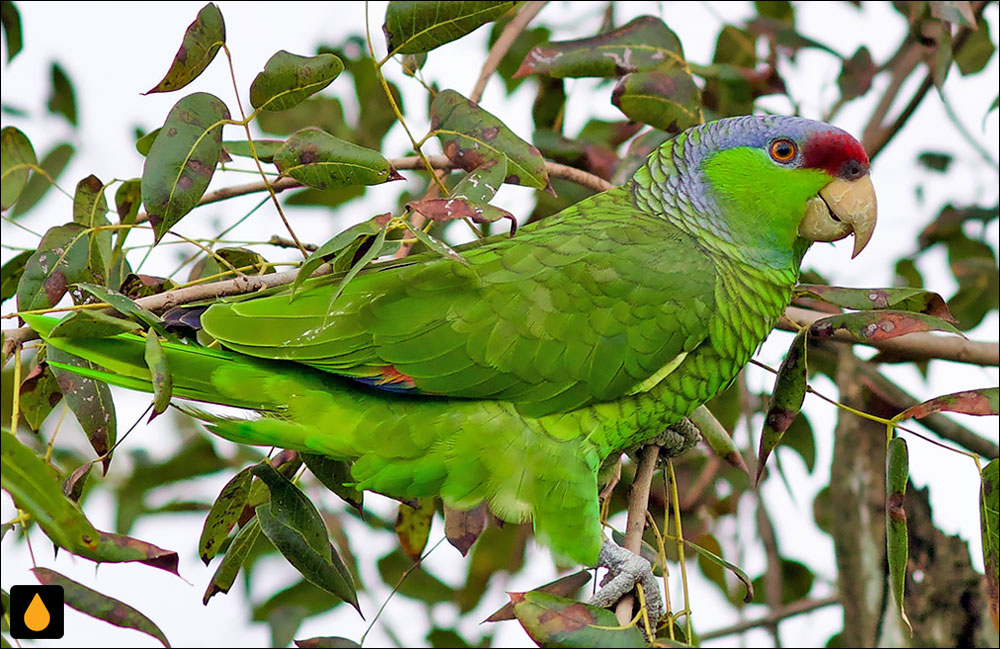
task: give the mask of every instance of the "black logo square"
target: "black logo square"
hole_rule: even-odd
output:
[[[39,585],[35,586],[13,585],[10,591],[10,633],[13,638],[22,639],[55,639],[62,638],[64,633],[64,593],[62,585]]]

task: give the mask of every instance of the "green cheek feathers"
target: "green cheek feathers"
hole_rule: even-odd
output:
[[[805,212],[806,202],[832,179],[822,170],[785,168],[771,161],[765,151],[745,147],[726,150],[707,157],[701,166],[711,188],[712,196],[727,219],[727,224],[736,243],[766,252],[771,261],[783,265],[791,261],[790,253],[795,247],[798,225]]]

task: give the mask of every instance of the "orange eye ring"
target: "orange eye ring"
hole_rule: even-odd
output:
[[[798,151],[796,144],[792,141],[788,139],[779,139],[770,144],[769,153],[773,160],[780,163],[788,163],[794,159]]]

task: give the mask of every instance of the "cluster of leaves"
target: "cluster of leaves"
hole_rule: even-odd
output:
[[[182,220],[202,203],[226,197],[206,194],[214,174],[237,158],[249,159],[261,173],[260,191],[295,188],[274,210],[303,205],[344,206],[373,186],[400,179],[403,162],[422,170],[423,191],[405,195],[397,211],[373,217],[323,243],[292,240],[308,257],[283,282],[295,288],[328,263],[342,286],[377,257],[416,245],[460,262],[442,226],[459,219],[484,235],[500,219],[516,224],[511,214],[490,203],[503,182],[537,189],[532,219],[541,219],[597,190],[552,172],[554,161],[616,185],[628,178],[654,149],[677,132],[708,119],[753,112],[759,97],[788,94],[780,65],[808,47],[840,59],[840,104],[868,93],[875,75],[891,71],[891,62],[878,66],[864,46],[848,58],[798,32],[790,3],[760,3],[752,20],[722,27],[711,62],[688,62],[678,37],[661,19],[645,15],[618,26],[610,3],[600,34],[575,40],[552,40],[552,29],[518,22],[535,2],[390,2],[384,19],[386,56],[379,61],[360,36],[308,56],[281,51],[270,58],[249,88],[250,115],[203,91],[179,98],[159,128],[138,138],[136,148],[146,157],[141,176],[117,183],[113,215],[104,192],[113,185],[90,175],[76,184],[71,222],[48,228],[35,250],[25,250],[3,264],[2,300],[15,298],[19,315],[29,316],[72,302],[75,307],[49,334],[68,337],[143,333],[154,392],[151,417],[164,412],[173,394],[161,343],[178,339],[159,314],[180,287],[173,279],[134,273],[125,244],[132,229],[151,228],[155,242],[181,235]],[[349,464],[285,451],[267,460],[248,448],[227,459],[193,430],[177,455],[158,464],[136,454],[130,474],[118,484],[116,534],[94,530],[80,506],[95,485],[90,468],[99,461],[107,474],[117,440],[117,421],[107,385],[59,366],[81,362],[51,347],[22,357],[19,348],[4,378],[3,484],[23,514],[14,525],[36,523],[57,546],[92,561],[136,561],[176,573],[177,554],[127,535],[139,518],[179,511],[207,511],[198,549],[205,565],[222,556],[205,590],[204,601],[231,588],[240,573],[248,583],[259,558],[277,550],[301,573],[303,580],[254,607],[252,619],[269,622],[276,646],[290,643],[303,619],[346,603],[358,608],[357,589],[363,587],[342,522],[348,516],[397,535],[400,547],[377,562],[380,577],[401,594],[427,603],[454,602],[464,614],[478,605],[492,576],[522,569],[530,527],[492,525],[486,508],[455,512],[430,499],[400,505],[395,523],[363,510],[363,495],[350,487]],[[673,529],[684,529],[684,542],[671,548],[652,528],[643,540],[652,560],[678,561],[688,546],[701,571],[737,607],[750,602],[768,575],[750,576],[725,559],[715,523],[735,512],[780,442],[815,470],[815,439],[801,408],[811,374],[838,372],[824,339],[838,336],[871,343],[914,331],[970,329],[998,307],[995,252],[966,225],[996,220],[997,208],[947,207],[924,231],[914,255],[897,263],[897,272],[911,287],[923,286],[915,262],[924,251],[943,244],[959,287],[946,306],[933,292],[909,289],[870,291],[802,285],[798,298],[806,305],[837,312],[800,329],[779,372],[773,398],[745,399],[736,386],[708,404],[715,417],[695,416],[715,455],[699,449],[675,460],[673,485],[654,484],[648,512],[667,529],[674,488],[685,488]],[[530,78],[536,85],[531,139],[523,140],[498,117],[454,89],[437,90],[422,78],[431,51],[492,22],[490,46],[512,37],[495,70],[509,95]],[[517,618],[536,643],[570,646],[646,646],[648,641],[634,625],[620,629],[613,614],[574,601],[588,575],[578,573],[512,598],[490,621]],[[979,73],[995,51],[984,23],[967,2],[903,6],[916,38],[934,35],[931,79],[941,87],[953,60],[963,75]],[[13,220],[30,211],[58,179],[74,150],[61,143],[39,158],[25,133],[10,126],[2,129],[2,208]],[[197,78],[226,47],[225,23],[218,7],[208,3],[189,27],[169,70],[149,93],[178,92]],[[410,138],[418,162],[387,158],[380,149],[389,129],[406,115],[399,89],[383,75],[383,67],[398,60],[405,73],[430,89],[428,133]],[[905,517],[899,505],[906,482],[905,442],[897,437],[888,443],[887,486],[888,557],[900,612],[907,554]],[[39,581],[64,585],[69,605],[112,623],[141,630],[168,644],[162,632],[141,612],[41,567]],[[564,132],[568,78],[610,80],[608,100],[624,114],[621,121],[590,120],[576,135]],[[274,266],[257,250],[219,246],[205,248],[189,284],[274,273]],[[470,558],[465,583],[456,589],[420,566],[434,516],[444,516],[447,540]],[[80,422],[97,459],[55,446],[49,454],[41,437],[13,433],[39,429],[62,398]],[[890,434],[904,419],[927,417],[940,410],[997,415],[996,388],[967,391],[898,410],[887,423]],[[214,500],[150,506],[146,497],[171,483],[234,468],[237,472]],[[982,471],[983,548],[996,606],[998,464],[994,458]],[[779,606],[808,598],[815,578],[808,566],[779,556]],[[765,421],[755,479],[728,431],[757,414]],[[53,64],[50,110],[77,124],[72,88],[63,70]],[[657,631],[663,641],[697,643],[688,615],[680,613]],[[361,110],[350,120],[340,98],[322,92],[347,73]],[[2,3],[9,60],[20,50],[20,20],[12,2]],[[337,511],[319,508],[305,492],[326,487],[349,505]],[[455,630],[434,628],[427,640],[436,647],[472,644]],[[620,488],[605,503],[609,516],[627,509]],[[923,162],[944,174],[949,161],[929,154]],[[427,156],[422,148],[435,137],[444,156]],[[322,646],[340,639],[313,638],[300,646]],[[251,123],[271,137],[251,138]],[[635,465],[625,463],[622,480],[630,478]],[[241,131],[239,138],[225,139],[227,128]]]

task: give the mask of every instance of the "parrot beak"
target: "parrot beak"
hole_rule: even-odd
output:
[[[814,241],[834,241],[842,239],[853,233],[855,238],[852,258],[856,257],[866,246],[871,238],[876,224],[877,210],[874,188],[869,175],[851,181],[837,179],[829,183],[815,196],[809,199],[804,217],[798,226],[798,235]]]

